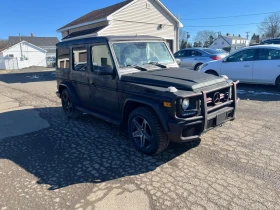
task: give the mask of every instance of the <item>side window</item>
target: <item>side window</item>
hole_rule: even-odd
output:
[[[70,56],[70,52],[69,48],[58,48],[57,51],[57,67],[63,69],[69,69],[70,65],[69,64]]]
[[[280,50],[274,49],[260,49],[259,52],[259,60],[279,60],[280,58]]]
[[[190,52],[190,56],[194,57],[197,56],[202,56],[202,53],[201,53],[197,51],[193,50],[191,51]]]
[[[176,53],[173,55],[176,57],[184,57],[186,53],[184,52],[186,51],[180,51]]]
[[[81,46],[83,47],[73,47],[73,60],[72,58],[73,64],[72,63],[73,70],[78,71],[86,71],[87,65],[87,50],[86,46]]]
[[[92,66],[93,71],[97,70],[101,67],[109,67],[113,68],[112,60],[108,49],[107,45],[103,44],[105,45],[98,45],[94,46],[91,48]]]
[[[255,49],[247,49],[249,50],[244,50],[236,53],[228,57],[227,62],[237,62],[248,61],[252,61],[254,60],[255,52],[256,52]]]

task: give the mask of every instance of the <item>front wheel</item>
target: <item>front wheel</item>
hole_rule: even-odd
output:
[[[133,143],[136,148],[141,152],[148,155],[153,155],[161,152],[167,148],[169,144],[169,140],[161,124],[158,119],[153,110],[147,107],[141,107],[136,109],[130,114],[128,128],[129,126],[129,136]]]

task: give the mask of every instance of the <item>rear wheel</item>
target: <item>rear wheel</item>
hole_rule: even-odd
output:
[[[129,135],[135,147],[141,152],[148,155],[153,155],[161,152],[167,148],[169,144],[169,140],[161,124],[158,119],[153,110],[147,107],[141,107],[136,109],[130,114],[128,128],[129,126]]]
[[[79,117],[81,113],[76,109],[76,105],[72,98],[71,97],[69,91],[67,89],[63,89],[62,93],[61,94],[61,99],[62,105],[65,115],[69,118],[75,118]]]
[[[278,90],[280,91],[280,75],[276,80],[276,84],[275,84]]]
[[[219,76],[217,72],[213,70],[209,70],[205,72],[205,73],[217,76]]]
[[[201,63],[198,64],[197,63],[194,69],[196,71],[198,71],[200,66],[203,64]]]

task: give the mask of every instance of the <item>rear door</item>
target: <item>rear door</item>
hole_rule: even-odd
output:
[[[89,105],[89,88],[87,72],[88,67],[87,64],[87,46],[85,45],[80,45],[76,46],[72,46],[72,61],[71,65],[72,65],[71,77],[72,83],[80,100],[83,105],[88,107]]]
[[[279,49],[265,48],[260,48],[262,49],[258,49],[257,58],[254,65],[253,72],[253,78],[254,82],[259,83],[273,84],[275,83],[275,79],[279,74],[280,76],[280,51]]]
[[[235,80],[239,80],[243,82],[253,82],[253,69],[254,63],[256,59],[256,49],[247,49],[238,52],[230,56],[225,60],[227,61],[223,61],[221,67],[221,74],[224,75],[228,76],[230,79]]]
[[[184,62],[186,67],[192,69],[194,69],[194,67],[196,64],[202,57],[202,53],[196,50],[187,50],[186,57],[183,58],[183,62]]]

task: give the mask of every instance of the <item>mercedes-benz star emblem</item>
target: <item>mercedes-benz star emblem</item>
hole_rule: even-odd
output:
[[[219,92],[216,92],[213,96],[212,100],[214,105],[218,104],[220,101],[221,97]]]

